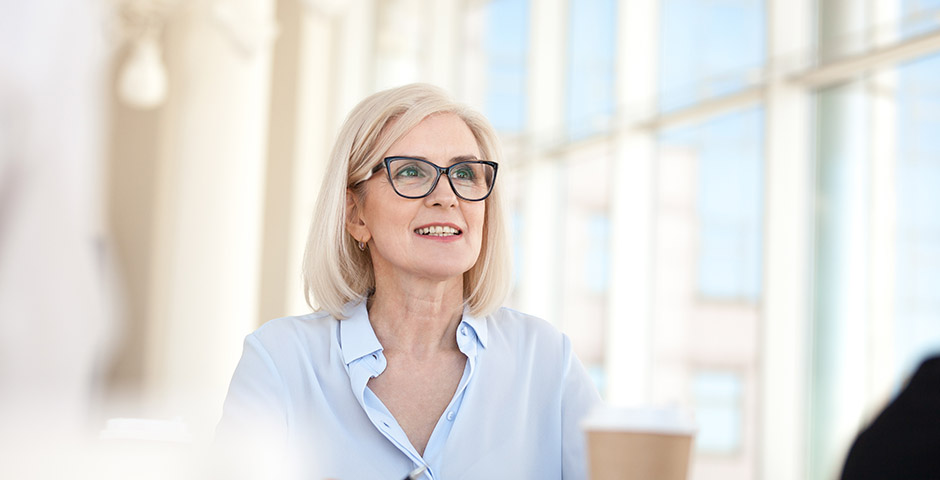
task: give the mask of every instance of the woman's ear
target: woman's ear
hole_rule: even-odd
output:
[[[366,243],[371,239],[371,235],[365,222],[361,215],[361,199],[352,190],[347,188],[346,193],[346,229],[358,242]]]

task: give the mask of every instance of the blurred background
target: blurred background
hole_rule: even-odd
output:
[[[547,319],[567,333],[605,399],[616,405],[676,405],[693,410],[699,426],[691,479],[830,479],[836,477],[853,436],[896,394],[921,359],[940,350],[940,0],[47,0],[27,2],[1,0],[0,30],[0,417],[9,432],[99,432],[108,418],[176,419],[191,439],[210,439],[244,336],[269,318],[306,313],[300,277],[301,256],[321,176],[338,127],[357,101],[378,90],[416,81],[435,83],[484,112],[502,134],[505,151],[500,170],[511,213],[515,267],[509,306]]]

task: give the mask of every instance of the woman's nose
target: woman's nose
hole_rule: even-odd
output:
[[[434,188],[426,198],[428,205],[455,206],[458,198],[447,178],[442,174]]]

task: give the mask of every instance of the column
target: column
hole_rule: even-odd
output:
[[[564,58],[558,52],[564,52],[566,35],[559,33],[567,31],[565,11],[567,7],[566,0],[550,0],[529,3],[530,14],[529,25],[530,31],[527,112],[527,151],[524,155],[529,163],[520,167],[524,187],[523,212],[523,266],[520,297],[520,308],[560,326],[560,281],[561,263],[559,259],[563,210],[559,196],[562,192],[562,183],[559,177],[561,168],[557,160],[546,155],[545,148],[546,143],[558,138],[563,126],[564,70]]]
[[[172,92],[163,115],[160,136],[161,158],[156,177],[153,262],[148,336],[152,348],[147,353],[148,388],[155,416],[183,416],[196,436],[208,435],[218,418],[230,376],[240,354],[243,336],[257,325],[264,178],[273,32],[274,1],[201,3],[179,10],[168,30],[166,55]]]
[[[333,113],[336,118],[345,118],[351,109],[365,97],[385,85],[377,80],[379,72],[375,71],[375,50],[376,0],[356,0],[349,3],[337,18],[336,27],[333,33],[334,57],[332,72],[336,80],[332,103]]]
[[[787,73],[804,66],[809,52],[812,13],[810,0],[773,0],[768,3],[768,32],[769,84],[766,91],[765,109],[766,121],[766,173],[764,294],[762,306],[763,327],[761,333],[759,432],[759,478],[770,480],[797,480],[806,478],[807,461],[805,457],[808,425],[807,390],[809,382],[811,292],[812,232],[812,119],[810,93],[785,80]]]
[[[871,419],[888,400],[896,383],[895,326],[895,256],[896,168],[898,126],[897,97],[898,74],[895,67],[874,72],[867,79],[867,87],[870,97],[869,136],[871,192],[869,236],[871,271],[869,278],[870,344],[871,348],[868,364],[868,403],[873,406],[865,413],[866,420]],[[898,41],[897,20],[900,14],[900,4],[895,0],[872,0],[872,24],[879,26],[870,41],[877,48]]]
[[[857,430],[867,400],[870,327],[869,291],[870,267],[870,145],[860,140],[869,134],[871,110],[865,80],[854,80],[817,92],[816,208],[814,262],[812,383],[810,413],[809,478],[831,478],[839,472],[847,449]],[[845,0],[829,0],[819,5],[819,49],[823,60],[837,59],[865,49],[868,12]]]
[[[298,101],[298,94],[303,85],[301,81],[302,50],[301,46],[305,9],[298,1],[276,0],[276,16],[278,24],[278,38],[273,51],[271,71],[271,88],[265,164],[262,257],[260,264],[259,307],[258,323],[290,314],[287,300],[292,290],[302,289],[299,273],[299,263],[291,262],[295,257],[289,235],[294,206],[292,199],[294,193],[292,180],[296,174],[296,141],[306,133],[298,130],[298,120],[302,108]]]
[[[457,77],[458,62],[462,52],[458,51],[458,45],[459,33],[463,27],[459,13],[459,6],[462,2],[455,0],[424,0],[424,8],[430,12],[430,22],[423,26],[427,31],[423,48],[426,49],[424,62],[425,67],[422,73],[422,78],[431,83],[440,86],[455,95],[459,85]]]
[[[656,95],[658,55],[659,17],[658,0],[620,2],[618,23],[617,96],[622,133],[618,136],[611,203],[611,272],[606,349],[607,401],[621,405],[638,405],[650,402],[652,358],[652,283],[654,183],[655,133],[638,126],[641,120],[656,113]]]
[[[333,95],[343,80],[334,73],[338,47],[334,41],[337,18],[341,11],[331,16],[325,13],[309,12],[301,20],[299,46],[298,86],[296,94],[297,111],[292,156],[293,168],[290,180],[291,200],[291,216],[289,221],[287,266],[285,273],[287,280],[287,311],[292,314],[309,310],[306,304],[300,274],[303,255],[316,201],[336,135],[345,114],[336,112],[333,107]]]
[[[272,89],[265,193],[264,234],[259,322],[282,316],[300,314],[310,310],[304,298],[301,266],[314,206],[333,142],[332,136],[342,118],[336,118],[330,107],[331,90],[338,81],[332,73],[333,49],[332,38],[334,19],[343,12],[340,7],[324,8],[305,7],[292,0],[278,0],[279,35],[272,73]]]
[[[429,30],[429,25],[436,24],[435,19],[430,18],[429,9],[422,4],[422,0],[386,0],[375,3],[375,45],[374,49],[375,89],[382,90],[417,81],[422,75],[421,51],[427,43],[426,34]]]

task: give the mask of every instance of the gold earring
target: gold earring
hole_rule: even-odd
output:
[[[358,243],[358,247],[361,251],[365,251],[366,247],[364,243],[365,242],[359,241]]]

